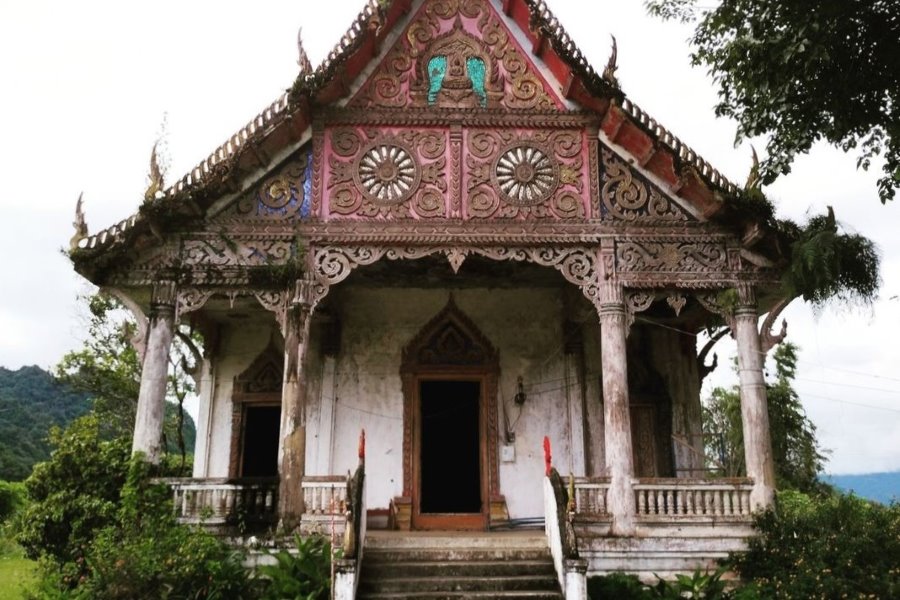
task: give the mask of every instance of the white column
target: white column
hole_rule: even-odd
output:
[[[154,284],[151,297],[149,328],[146,349],[143,361],[133,440],[133,453],[142,452],[150,463],[159,464],[162,451],[162,436],[164,420],[170,347],[173,339],[176,290],[175,283],[171,281],[161,281]]]
[[[608,493],[608,508],[612,518],[611,534],[623,536],[633,535],[635,528],[635,511],[632,481],[634,475],[628,389],[626,340],[627,324],[623,290],[621,286],[612,282],[602,283],[600,311],[601,335],[601,356],[604,409],[605,451],[607,470],[611,481]]]
[[[755,292],[751,286],[740,286],[738,290],[739,302],[734,312],[733,328],[737,344],[742,423],[747,476],[753,479],[753,489],[751,493],[751,506],[753,510],[762,510],[771,506],[774,500],[775,478],[773,455],[770,435],[765,381],[763,375],[764,355],[761,350],[758,328],[758,317]]]
[[[193,473],[193,478],[203,478],[209,476],[209,460],[215,397],[216,362],[213,358],[205,357],[198,366],[199,370],[198,399],[198,415],[194,458]]]
[[[314,304],[313,298],[315,283],[307,280],[298,280],[284,319],[285,354],[284,377],[282,393],[281,432],[279,470],[279,516],[282,527],[289,532],[298,526],[305,509],[301,483],[306,471],[306,399],[307,387],[305,365],[311,317]]]

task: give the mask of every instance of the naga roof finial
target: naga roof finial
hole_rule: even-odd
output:
[[[759,190],[761,186],[760,165],[757,152],[751,144],[752,156],[752,164],[744,188],[747,192]]]
[[[302,27],[298,29],[297,41],[298,49],[298,64],[300,68],[300,75],[307,75],[313,72],[313,66],[305,50],[302,40]]]
[[[615,36],[611,35],[612,42],[610,58],[602,73],[602,78],[606,81],[614,86],[618,87],[618,81],[616,75],[617,67],[617,42]]]
[[[144,196],[144,201],[149,202],[155,199],[158,193],[164,189],[164,179],[162,170],[159,163],[158,151],[159,139],[153,145],[150,159],[149,172],[149,184]]]
[[[83,209],[83,192],[81,192],[76,202],[75,217],[73,224],[75,230],[75,234],[70,240],[70,249],[73,250],[77,249],[80,241],[88,236],[88,230]]]

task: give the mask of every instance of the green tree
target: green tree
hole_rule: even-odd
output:
[[[718,86],[719,100],[715,113],[738,120],[738,139],[767,134],[767,157],[761,166],[762,183],[769,184],[779,175],[789,173],[793,159],[821,139],[846,151],[858,148],[858,166],[867,170],[876,156],[884,155],[883,174],[876,186],[882,203],[894,198],[900,181],[900,0],[817,0],[805,3],[788,0],[721,0],[711,8],[695,0],[646,0],[651,15],[692,23],[695,27],[691,40],[693,65],[706,67]]]
[[[112,437],[124,436],[130,438],[133,430],[141,377],[141,360],[132,342],[138,327],[115,298],[98,292],[86,298],[89,314],[88,335],[82,348],[66,354],[57,367],[57,376],[74,389],[88,395],[93,401],[93,411],[104,425],[104,433]],[[169,372],[168,401],[163,433],[166,452],[179,452],[182,472],[186,467],[186,454],[193,451],[196,432],[193,420],[184,412],[183,401],[196,390],[190,376],[200,357],[197,345],[202,343],[199,336],[184,326],[179,326],[172,349]]]
[[[779,488],[788,488],[808,492],[820,491],[825,487],[817,478],[824,465],[824,456],[816,439],[816,427],[806,416],[798,395],[793,388],[798,348],[793,343],[782,343],[776,349],[773,356],[775,376],[767,385],[768,409],[776,478]],[[735,386],[729,389],[717,387],[703,405],[703,430],[714,435],[711,443],[707,445],[707,453],[711,463],[720,467],[725,476],[739,476],[744,470],[744,452],[739,387]]]

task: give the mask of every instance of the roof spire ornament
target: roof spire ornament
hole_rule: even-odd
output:
[[[147,202],[154,200],[164,187],[164,179],[162,170],[159,163],[158,150],[159,139],[153,145],[150,159],[149,184],[144,196],[144,201]]]
[[[312,73],[313,67],[311,62],[305,50],[302,40],[302,26],[298,30],[297,38],[298,52],[298,64],[300,68],[300,76],[308,75]]]
[[[744,188],[746,192],[757,191],[761,189],[760,165],[757,152],[751,144],[752,156],[752,164]]]
[[[75,217],[73,224],[75,231],[75,233],[70,240],[70,250],[76,250],[80,241],[88,236],[88,230],[83,209],[83,192],[81,192],[76,202]]]
[[[611,35],[612,42],[611,53],[607,64],[602,73],[602,78],[606,81],[614,86],[618,87],[619,83],[615,74],[617,70],[617,42],[615,36]]]
[[[389,0],[369,0],[369,6],[371,13],[368,23],[368,28],[374,33],[375,37],[379,36],[384,26],[386,19],[386,8],[389,3]]]

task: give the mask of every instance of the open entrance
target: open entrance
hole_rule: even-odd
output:
[[[493,514],[505,515],[505,500],[500,493],[498,472],[497,383],[499,372],[499,355],[490,343],[457,307],[451,297],[446,305],[404,349],[401,370],[404,396],[403,445],[403,495],[394,499],[395,528],[404,529],[484,530],[489,526]]]
[[[244,406],[242,450],[240,474],[243,477],[277,477],[278,448],[280,435],[280,406]]]
[[[419,499],[421,515],[442,514],[480,514],[483,508],[481,462],[480,407],[481,386],[479,381],[425,381],[420,382],[421,433],[420,438],[420,492]]]

